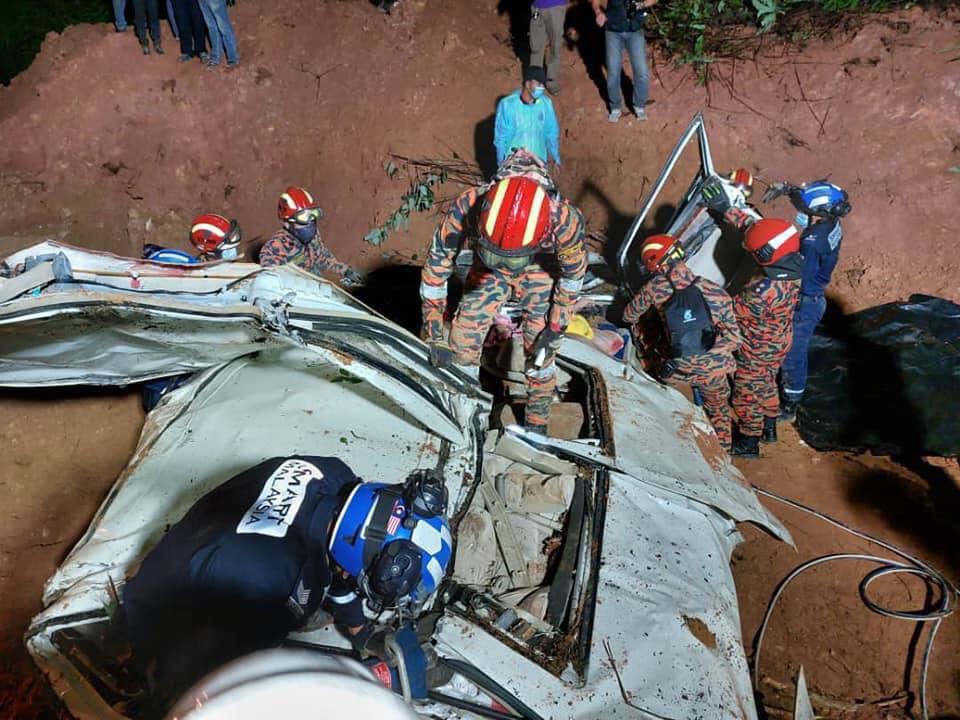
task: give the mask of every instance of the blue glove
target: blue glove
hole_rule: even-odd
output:
[[[395,633],[395,639],[400,651],[403,655],[410,686],[412,697],[416,699],[427,699],[427,657],[411,624],[407,623]]]

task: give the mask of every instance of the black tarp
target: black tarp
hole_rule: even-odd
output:
[[[846,449],[909,457],[924,455],[960,456],[960,305],[927,295],[912,295],[907,303],[888,303],[849,315],[827,316],[812,339],[809,356],[810,368],[806,393],[798,414],[797,426],[804,441],[820,450]]]

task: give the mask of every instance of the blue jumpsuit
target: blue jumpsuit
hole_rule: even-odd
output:
[[[794,312],[793,339],[790,349],[782,364],[781,376],[785,401],[798,402],[803,396],[806,386],[808,367],[808,351],[813,332],[825,313],[826,305],[824,294],[838,261],[843,232],[840,222],[837,218],[824,218],[807,227],[801,235],[801,252],[805,258],[800,293],[800,299]]]
[[[243,472],[203,496],[146,556],[137,574],[123,587],[123,615],[135,657],[141,666],[155,665],[154,680],[162,693],[180,693],[208,671],[240,655],[279,644],[288,633],[301,625],[325,601],[339,625],[353,628],[364,624],[363,608],[354,585],[333,568],[327,550],[330,527],[344,496],[359,480],[340,459],[313,456],[275,457]]]

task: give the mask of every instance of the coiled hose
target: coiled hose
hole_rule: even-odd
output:
[[[929,664],[935,639],[943,620],[954,612],[960,590],[930,565],[891,544],[851,527],[846,524],[796,501],[779,495],[753,484],[753,489],[759,494],[814,516],[844,531],[882,547],[907,561],[906,563],[886,557],[857,553],[839,553],[822,556],[803,563],[788,574],[776,587],[757,632],[753,657],[754,687],[759,688],[759,675],[760,656],[764,634],[776,603],[791,581],[808,569],[835,560],[858,560],[876,563],[880,566],[866,574],[858,586],[861,599],[867,608],[883,616],[923,623],[931,623],[922,659],[919,695],[922,720],[928,720],[926,686]],[[919,576],[939,590],[939,599],[932,608],[916,611],[891,609],[881,606],[869,597],[869,586],[879,578],[900,573]]]

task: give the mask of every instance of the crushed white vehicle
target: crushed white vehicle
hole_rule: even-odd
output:
[[[433,368],[422,341],[331,284],[289,266],[268,269],[242,263],[172,266],[93,252],[51,242],[20,251],[6,260],[23,271],[0,285],[0,387],[121,386],[190,372],[191,376],[149,413],[136,451],[83,536],[45,587],[43,612],[34,619],[25,637],[29,650],[66,707],[78,718],[133,718],[131,701],[143,688],[129,688],[111,647],[116,593],[143,557],[199,497],[237,473],[271,456],[299,453],[338,456],[365,480],[397,482],[413,467],[442,467],[448,482],[455,555],[447,580],[424,608],[437,655],[455,674],[414,708],[423,717],[755,719],[756,711],[742,641],[729,555],[740,539],[736,522],[753,522],[789,542],[789,533],[761,504],[724,453],[703,413],[677,392],[573,337],[565,338],[559,356],[562,401],[579,407],[584,422],[566,438],[534,436],[517,427],[491,427],[491,398],[476,381],[458,371]],[[347,653],[351,645],[330,626],[291,636],[289,644],[323,653]]]

